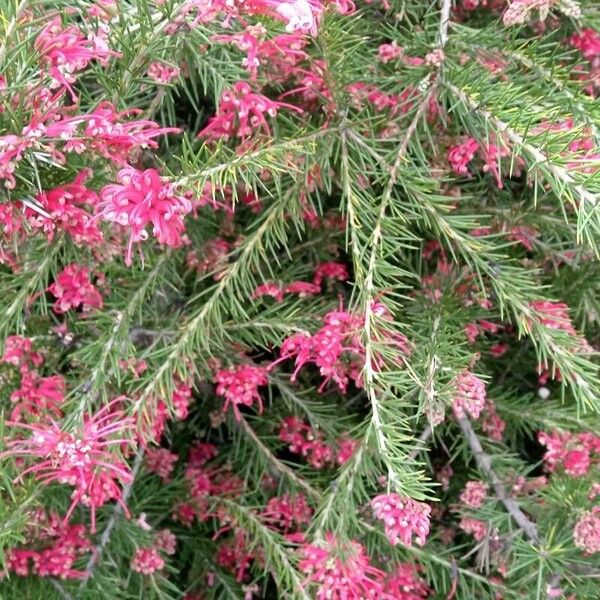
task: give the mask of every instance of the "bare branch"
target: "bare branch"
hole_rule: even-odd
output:
[[[472,451],[479,468],[490,481],[495,491],[497,496],[516,523],[521,528],[532,543],[539,544],[540,540],[537,527],[525,514],[515,500],[508,495],[501,481],[492,468],[490,456],[484,452],[479,439],[472,427],[471,422],[466,418],[459,418],[457,421]]]

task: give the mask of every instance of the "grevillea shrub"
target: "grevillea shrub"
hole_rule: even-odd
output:
[[[594,600],[600,597],[600,384],[596,358],[600,343],[600,15],[597,0],[262,0],[0,0],[0,598],[42,600],[164,600],[251,599],[332,600]]]

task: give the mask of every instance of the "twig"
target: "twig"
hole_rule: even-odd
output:
[[[443,0],[442,4],[438,38],[438,47],[443,50],[448,40],[448,29],[450,20],[451,0]]]
[[[432,435],[433,431],[431,425],[427,425],[423,430],[420,435],[418,439],[416,440],[417,444],[414,450],[409,454],[408,459],[409,461],[413,461],[417,456],[419,452],[426,449],[425,447],[427,443]]]
[[[102,534],[100,541],[94,549],[85,569],[86,574],[82,580],[78,589],[78,595],[82,592],[89,580],[93,575],[95,569],[99,562],[104,549],[108,543],[113,530],[118,518],[121,514],[123,510],[123,506],[127,501],[131,493],[135,479],[141,466],[144,454],[143,448],[137,455],[133,464],[131,481],[123,487],[121,502],[115,505],[113,512]]]
[[[517,503],[513,498],[509,497],[501,481],[492,468],[490,456],[484,452],[479,439],[474,431],[470,422],[467,418],[458,418],[458,423],[472,451],[479,468],[491,482],[498,498],[502,502],[506,509],[517,524],[521,528],[532,543],[539,544],[540,540],[537,527],[525,514]]]
[[[320,499],[320,493],[305,480],[299,476],[289,467],[274,455],[270,449],[265,445],[244,417],[240,414],[240,424],[245,432],[278,471],[293,481],[315,499]]]

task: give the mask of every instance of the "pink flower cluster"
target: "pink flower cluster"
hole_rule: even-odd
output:
[[[93,308],[100,309],[103,303],[101,294],[98,290],[91,282],[89,268],[75,264],[69,264],[56,277],[55,282],[48,287],[48,291],[57,299],[54,305],[54,311],[59,314],[81,307],[84,312],[88,312]]]
[[[210,120],[207,126],[197,136],[214,140],[227,140],[233,137],[246,138],[256,131],[263,131],[270,135],[270,128],[267,121],[266,116],[275,117],[279,109],[286,108],[298,112],[303,112],[298,108],[289,104],[271,100],[265,96],[254,92],[249,84],[243,81],[239,81],[233,85],[232,89],[223,92],[216,113]]]
[[[593,510],[584,512],[575,525],[573,532],[573,539],[576,546],[589,554],[600,553],[600,508],[597,507]]]
[[[63,29],[60,17],[56,17],[47,24],[38,36],[35,42],[35,48],[40,53],[42,65],[47,69],[54,82],[53,87],[63,86],[71,92],[72,99],[76,101],[77,97],[72,87],[76,80],[73,74],[85,69],[92,60],[96,60],[105,65],[108,57],[119,55],[107,49],[100,48],[91,40],[86,38],[77,27],[71,26]]]
[[[132,570],[141,574],[148,575],[160,570],[165,566],[165,561],[160,555],[157,549],[152,547],[142,547],[137,549],[131,560],[130,566]]]
[[[33,419],[41,421],[62,417],[61,406],[64,400],[66,384],[64,379],[61,375],[41,376],[36,369],[44,364],[43,355],[33,350],[33,341],[29,338],[18,336],[9,336],[5,342],[4,353],[0,361],[18,367],[21,375],[20,387],[11,393],[10,400],[15,405],[11,413],[11,421],[19,422],[25,419]]]
[[[148,471],[157,475],[166,483],[170,481],[171,474],[178,460],[179,456],[165,448],[158,448],[146,447],[144,457],[145,465]]]
[[[478,542],[482,541],[488,534],[488,525],[483,521],[474,518],[463,516],[459,523],[459,528],[469,535],[473,535],[474,539]]]
[[[467,414],[474,419],[478,419],[486,403],[486,392],[485,383],[475,375],[469,371],[464,371],[455,378],[454,383],[455,390],[452,405],[455,414],[457,418],[464,418]]]
[[[24,213],[28,223],[33,228],[43,231],[50,242],[57,231],[63,231],[69,234],[75,244],[94,246],[101,242],[103,237],[96,220],[82,207],[87,206],[94,210],[99,198],[95,192],[87,188],[84,184],[90,174],[90,170],[84,170],[77,175],[73,182],[40,193],[35,199],[41,210],[35,210],[26,205]]]
[[[466,484],[459,497],[460,501],[467,506],[475,509],[480,508],[487,495],[488,489],[488,485],[480,481],[468,481]]]
[[[27,536],[27,547],[23,548],[19,547],[8,549],[5,556],[7,570],[23,577],[27,576],[31,573],[46,577],[54,577],[62,579],[82,578],[86,572],[73,568],[79,557],[91,550],[92,545],[87,536],[87,531],[85,525],[64,524],[57,513],[51,513],[47,515],[42,511],[38,511],[28,523],[30,530]]]
[[[76,433],[64,430],[55,422],[47,423],[27,424],[7,421],[8,426],[32,432],[29,438],[11,440],[7,442],[8,450],[2,455],[35,459],[35,463],[20,473],[20,477],[33,472],[46,486],[54,482],[74,487],[71,506],[65,517],[66,522],[78,504],[91,507],[91,531],[95,532],[95,510],[112,499],[122,504],[127,513],[127,509],[123,504],[120,484],[131,483],[132,477],[129,466],[123,462],[117,451],[127,442],[121,437],[133,428],[133,420],[115,409],[115,401],[105,406],[93,416],[84,416],[82,424]]]
[[[302,526],[310,523],[313,511],[303,494],[299,494],[291,495],[287,493],[279,497],[273,497],[268,501],[266,506],[261,513],[261,519],[272,527],[288,532],[294,528],[298,529]]]
[[[573,477],[585,476],[589,471],[592,464],[597,464],[600,459],[600,437],[590,432],[576,433],[564,432],[556,430],[549,433],[541,432],[537,435],[539,442],[547,448],[543,458],[545,465],[549,472],[554,472],[560,469],[565,473]]]
[[[363,546],[355,540],[343,543],[330,532],[326,532],[324,540],[312,544],[304,543],[300,549],[301,559],[299,564],[300,570],[306,573],[305,585],[314,585],[314,599],[319,600],[362,600],[378,598],[382,600],[424,600],[429,597],[431,591],[427,585],[418,575],[418,569],[411,564],[401,563],[394,566],[389,574],[373,566]]]
[[[365,598],[385,598],[384,572],[372,566],[363,546],[357,540],[341,546],[333,534],[328,531],[323,544],[305,544],[300,548],[301,558],[299,565],[300,570],[306,574],[306,584],[316,584],[314,597],[318,600],[359,600]]]
[[[295,356],[295,368],[291,378],[293,382],[296,378],[299,370],[307,364],[314,363],[319,369],[321,375],[324,379],[319,389],[321,392],[330,381],[334,381],[342,392],[346,391],[349,381],[353,380],[358,387],[362,386],[361,375],[364,364],[364,348],[360,338],[363,321],[361,317],[344,311],[334,311],[325,315],[324,319],[325,325],[312,336],[307,333],[298,333],[291,336],[282,343],[280,350],[280,359],[271,364],[269,368],[273,368],[275,364]]]
[[[251,407],[256,400],[259,408],[259,413],[262,413],[263,407],[262,399],[258,391],[258,387],[269,384],[265,368],[256,365],[242,364],[226,369],[222,369],[217,372],[214,377],[214,381],[216,385],[216,394],[225,398],[225,402],[223,408],[224,413],[231,404],[236,419],[240,420],[241,416],[239,410],[239,405],[244,406]]]
[[[173,247],[180,247],[185,226],[182,218],[192,210],[192,203],[184,197],[176,194],[172,185],[162,180],[156,169],[137,170],[131,166],[120,170],[117,177],[118,183],[105,186],[100,193],[99,214],[107,221],[127,227],[130,234],[130,238],[126,258],[126,264],[131,265],[132,243],[143,241],[148,238],[147,226],[151,224],[153,234],[161,244]]]
[[[506,158],[510,157],[511,153],[505,142],[499,141],[497,144],[491,141],[481,145],[473,138],[468,138],[466,141],[450,148],[447,157],[449,163],[454,173],[465,176],[469,174],[467,166],[473,159],[478,151],[481,158],[484,163],[482,169],[485,173],[489,172],[493,174],[495,178],[497,187],[501,190],[504,186],[500,170],[500,166],[501,158]],[[522,160],[516,158],[511,165],[514,174],[518,173],[523,165]]]
[[[406,546],[411,546],[413,537],[418,545],[424,545],[429,532],[431,507],[424,503],[406,497],[402,497],[395,493],[388,493],[372,498],[371,505],[376,518],[383,521],[386,534],[391,544],[395,546],[400,543]]]
[[[569,39],[569,43],[578,50],[579,50],[584,57],[585,58],[591,61],[600,56],[600,35],[596,30],[589,28],[584,28],[579,32],[572,35]]]
[[[326,443],[322,432],[317,431],[305,422],[297,417],[291,416],[283,419],[279,432],[279,439],[287,444],[290,452],[306,457],[310,465],[317,469],[332,466],[336,461],[338,465],[342,465],[350,459],[358,446],[360,442],[343,435],[337,442],[337,453],[331,445]]]

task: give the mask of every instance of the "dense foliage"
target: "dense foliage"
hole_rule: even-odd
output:
[[[591,600],[600,597],[600,388],[595,349],[600,345],[600,108],[600,5],[591,0],[293,0],[0,0],[0,555],[0,598],[37,600],[267,598],[335,600],[471,600],[550,599]]]

